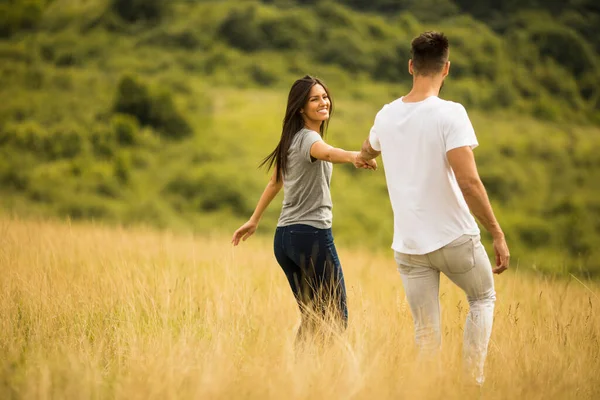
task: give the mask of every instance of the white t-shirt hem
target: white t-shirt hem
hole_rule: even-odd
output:
[[[463,235],[479,235],[480,233],[479,227],[475,229],[467,230],[463,232],[450,236],[444,239],[440,240],[434,244],[420,248],[406,248],[403,246],[399,245],[394,241],[391,247],[395,252],[404,254],[417,255],[425,255],[440,249]]]
[[[468,146],[473,150],[479,146],[479,144],[477,143],[472,143],[468,144],[459,144],[447,146],[447,148],[446,152],[450,151],[457,148]]]

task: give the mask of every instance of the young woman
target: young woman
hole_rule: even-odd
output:
[[[348,317],[344,279],[331,231],[332,221],[332,204],[330,192],[330,181],[333,163],[354,163],[357,168],[376,168],[376,162],[362,162],[357,157],[359,153],[332,147],[322,140],[333,109],[333,103],[326,85],[318,79],[307,75],[294,83],[290,91],[280,141],[274,151],[262,161],[261,166],[266,164],[269,169],[274,166],[274,172],[262,195],[250,220],[235,231],[231,242],[235,245],[249,238],[256,230],[264,211],[280,190],[284,187],[284,200],[274,239],[274,254],[287,278],[300,309],[302,320],[295,341],[302,341],[325,321],[331,321],[338,329],[345,329]]]

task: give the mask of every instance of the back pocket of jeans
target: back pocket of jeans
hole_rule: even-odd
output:
[[[290,234],[289,250],[292,255],[292,259],[296,262],[305,265],[307,259],[315,259],[319,252],[319,231],[315,229],[314,230],[306,229],[302,229],[298,230],[290,230],[289,234]]]
[[[465,235],[466,239],[464,240],[457,240],[442,248],[441,250],[446,266],[447,272],[454,274],[462,274],[467,272],[474,268],[475,264],[474,249],[474,241],[472,237]]]

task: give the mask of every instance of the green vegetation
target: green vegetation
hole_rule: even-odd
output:
[[[260,160],[276,146],[289,85],[306,72],[324,78],[334,93],[336,107],[327,139],[334,145],[356,150],[381,106],[404,93],[411,83],[406,70],[411,38],[426,29],[444,30],[451,39],[451,74],[441,96],[467,105],[482,145],[476,152],[481,174],[507,235],[516,266],[552,272],[600,276],[600,72],[600,10],[590,0],[544,4],[533,1],[476,2],[464,0],[390,1],[260,1],[10,0],[0,5],[0,207],[24,215],[57,215],[209,232],[215,230],[231,231],[249,215],[269,175],[255,170]],[[332,185],[337,241],[383,250],[391,243],[392,221],[383,172],[357,171],[348,166],[336,166]],[[271,235],[280,207],[273,203],[259,231]]]

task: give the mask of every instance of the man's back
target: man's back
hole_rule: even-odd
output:
[[[414,321],[415,342],[421,353],[427,356],[439,350],[441,343],[441,318],[439,292],[440,274],[444,274],[464,291],[470,305],[463,337],[463,365],[466,378],[477,385],[484,383],[484,366],[493,323],[495,296],[493,273],[501,273],[508,268],[510,256],[503,232],[495,217],[485,189],[478,173],[472,149],[478,145],[472,125],[463,106],[437,98],[450,69],[448,38],[441,32],[424,32],[411,42],[411,58],[408,64],[409,73],[413,76],[413,86],[406,96],[387,105],[379,112],[369,136],[364,143],[355,165],[360,166],[382,153],[391,202],[394,212],[394,242],[395,258]],[[471,212],[492,236],[496,265],[494,270],[480,238],[478,227]]]
[[[373,149],[381,151],[385,169],[388,189],[394,213],[394,239],[392,247],[397,252],[409,254],[425,254],[441,248],[464,234],[479,234],[479,229],[465,201],[446,156],[446,152],[455,148],[465,146],[477,147],[478,143],[473,129],[464,107],[460,104],[440,99],[435,95],[419,102],[404,103],[402,98],[384,106],[377,116],[370,134],[369,140]]]

